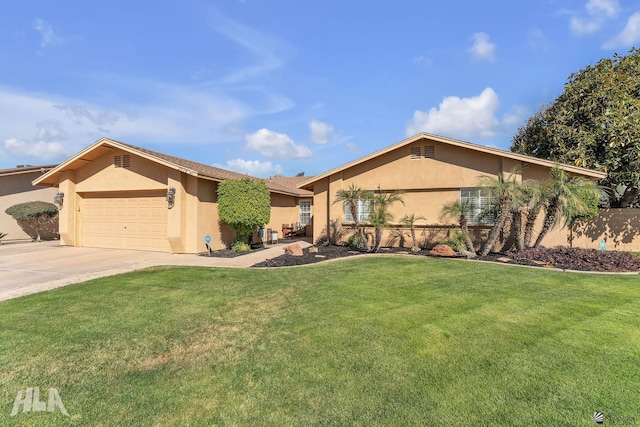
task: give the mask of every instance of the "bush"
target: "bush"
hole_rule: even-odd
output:
[[[270,190],[264,181],[247,177],[239,180],[227,180],[219,183],[217,192],[218,196],[218,205],[219,219],[235,231],[237,241],[249,243],[254,231],[268,223],[270,219],[271,207]]]
[[[236,252],[246,252],[251,251],[251,246],[247,243],[239,241],[237,241],[232,245],[231,250],[232,250]]]
[[[53,219],[57,218],[58,214],[58,208],[52,203],[41,201],[33,201],[14,205],[6,209],[5,212],[16,220],[26,232],[31,235],[34,240],[41,241],[41,232],[45,226],[50,225]]]
[[[462,252],[466,250],[466,238],[464,234],[458,231],[454,231],[447,239],[441,242],[450,247],[457,252]]]

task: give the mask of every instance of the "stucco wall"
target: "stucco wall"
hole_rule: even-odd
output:
[[[616,250],[640,252],[640,209],[600,209],[597,217],[587,222],[575,225],[571,234],[567,227],[558,227],[550,232],[543,241],[542,245],[549,247],[561,245],[578,247],[596,249],[600,249],[600,242],[604,241],[607,250]],[[568,242],[572,236],[572,243]]]
[[[4,176],[0,176],[0,232],[7,233],[7,236],[1,240],[1,242],[24,241],[30,241],[31,237],[19,226],[15,219],[5,213],[6,209],[16,204],[33,201],[43,201],[53,203],[53,199],[58,190],[55,188],[33,187],[31,182],[43,173],[39,170],[31,172]],[[58,226],[56,221],[51,234],[41,236],[44,238],[58,238]]]

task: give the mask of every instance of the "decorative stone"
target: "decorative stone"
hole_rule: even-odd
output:
[[[500,257],[495,260],[505,263],[507,263],[511,261],[511,259],[507,257]]]
[[[448,257],[457,256],[457,254],[452,248],[447,245],[443,244],[437,244],[430,252],[431,256],[432,255],[444,257]]]
[[[302,256],[303,254],[302,248],[301,248],[299,244],[295,243],[293,243],[283,248],[285,254],[295,256]]]
[[[313,246],[309,247],[309,253],[318,253],[318,247],[316,246]]]

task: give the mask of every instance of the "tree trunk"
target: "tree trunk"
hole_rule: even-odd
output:
[[[639,193],[640,193],[640,189],[636,187],[628,186],[625,190],[620,200],[619,208],[629,208],[637,198]]]
[[[495,222],[492,228],[488,238],[481,252],[481,256],[486,256],[491,250],[498,240],[500,233],[503,229],[506,222],[510,216],[510,211],[511,199],[507,197],[500,200],[498,217]]]
[[[518,210],[514,212],[513,225],[514,232],[515,238],[515,245],[517,250],[521,250],[524,249],[524,241],[525,241],[524,237],[522,224],[523,222],[523,218],[527,217],[526,213],[522,210],[518,209]]]
[[[465,239],[465,243],[468,251],[472,253],[474,255],[476,255],[476,253],[473,242],[470,236],[468,228],[468,224],[465,216],[461,214],[460,221],[460,227]]]
[[[560,212],[560,206],[555,202],[551,202],[547,208],[542,228],[539,234],[533,247],[535,248],[539,247],[543,239],[551,229],[555,226],[558,216]]]
[[[378,252],[381,246],[382,237],[384,229],[380,227],[375,227],[374,243],[375,247],[375,252]]]
[[[537,220],[540,211],[542,207],[541,205],[536,205],[533,210],[528,213],[525,225],[524,238],[524,248],[531,248],[531,242],[533,238],[533,229]]]
[[[412,251],[414,252],[418,252],[419,250],[419,248],[416,243],[415,231],[415,227],[411,226],[410,230],[412,241]]]

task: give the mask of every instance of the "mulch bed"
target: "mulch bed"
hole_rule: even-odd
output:
[[[522,265],[545,268],[551,267],[569,270],[605,272],[640,272],[640,259],[627,252],[609,251],[604,252],[595,250],[572,248],[559,247],[555,248],[539,248],[522,251],[511,251],[504,253],[492,253],[485,257],[477,257],[476,260],[507,264]],[[362,255],[362,252],[355,251],[345,246],[317,246],[317,253],[310,252],[309,248],[303,248],[303,256],[282,255],[253,265],[253,267],[281,267],[311,264],[327,260]],[[414,253],[406,248],[381,248],[378,254],[400,254],[433,257],[427,249]]]

